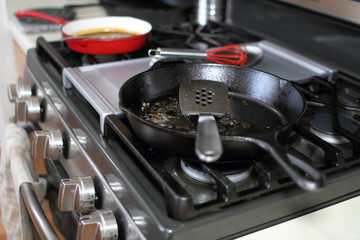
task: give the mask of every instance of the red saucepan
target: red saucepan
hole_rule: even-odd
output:
[[[75,51],[88,54],[119,54],[134,51],[144,46],[152,28],[151,24],[143,20],[131,17],[116,16],[89,18],[71,21],[30,10],[16,12],[16,17],[34,17],[42,19],[62,25],[61,30],[62,34],[70,48]]]

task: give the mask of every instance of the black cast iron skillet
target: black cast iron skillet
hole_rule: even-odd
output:
[[[220,133],[224,151],[223,157],[217,161],[217,163],[233,161],[248,161],[252,158],[268,152],[272,157],[288,174],[299,186],[307,190],[315,190],[325,185],[325,177],[308,163],[294,156],[288,157],[289,153],[279,143],[277,138],[299,120],[306,108],[306,103],[304,98],[290,82],[266,73],[252,69],[228,65],[205,63],[193,63],[167,60],[158,62],[150,69],[131,78],[122,86],[119,93],[120,107],[127,117],[135,134],[146,143],[160,150],[184,157],[196,158],[194,151],[196,132],[180,130],[176,128],[171,129],[145,120],[140,116],[142,106],[162,96],[166,98],[169,94],[176,91],[182,81],[197,80],[209,80],[223,82],[229,87],[229,99],[227,109],[228,118],[236,122],[235,126],[219,126],[225,129]],[[304,176],[303,172],[307,173],[308,177]]]

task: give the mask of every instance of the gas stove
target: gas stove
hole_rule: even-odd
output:
[[[33,158],[44,159],[49,173],[46,177],[49,184],[48,198],[58,227],[67,239],[86,238],[87,234],[95,232],[104,239],[186,239],[190,238],[217,239],[232,239],[305,214],[353,197],[360,195],[360,138],[359,134],[360,86],[358,78],[308,54],[252,31],[235,27],[236,17],[226,22],[209,21],[205,26],[188,22],[157,26],[143,49],[120,55],[86,55],[74,52],[62,42],[47,42],[42,37],[38,39],[36,48],[28,51],[24,82],[10,88],[12,98],[16,103],[16,119],[19,124],[24,122],[31,136]],[[300,121],[278,140],[293,156],[300,156],[326,176],[326,185],[317,191],[306,191],[298,187],[280,167],[266,154],[246,162],[221,164],[200,164],[196,161],[160,151],[152,146],[148,146],[136,136],[118,105],[119,88],[131,77],[149,69],[158,59],[147,56],[147,50],[156,47],[170,47],[204,49],[239,43],[261,48],[263,54],[261,59],[250,67],[291,81],[306,99],[307,109]]]

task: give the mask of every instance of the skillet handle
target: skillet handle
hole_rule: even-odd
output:
[[[217,160],[222,156],[223,150],[219,132],[214,116],[210,115],[201,115],[200,113],[198,120],[197,132],[196,136],[195,147],[195,152],[198,157],[201,161],[208,162],[213,162]]]
[[[263,140],[255,139],[253,142],[268,152],[281,167],[285,170],[298,186],[308,191],[314,191],[319,189],[326,184],[326,179],[324,175],[312,166],[306,162],[298,158],[293,155],[289,158],[281,145],[274,141],[270,144],[269,142]],[[307,178],[300,173],[297,169],[305,171],[311,178]]]

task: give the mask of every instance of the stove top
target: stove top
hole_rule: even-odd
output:
[[[47,42],[42,38],[38,39],[37,48],[28,52],[25,80],[35,85],[32,92],[41,96],[42,120],[34,124],[35,129],[47,129],[60,128],[64,144],[60,161],[46,160],[48,170],[56,184],[62,177],[75,177],[90,175],[94,182],[97,198],[94,209],[108,208],[114,212],[120,235],[127,239],[184,239],[202,235],[204,239],[221,238],[229,239],[247,234],[359,195],[360,165],[360,124],[360,87],[359,80],[345,73],[271,41],[258,38],[222,23],[209,22],[208,26],[198,26],[184,23],[180,26],[163,26],[155,29],[144,49],[123,55],[93,56],[76,53],[70,50],[62,42]],[[157,47],[181,47],[201,49],[234,43],[249,44],[263,49],[263,57],[252,68],[271,73],[292,81],[295,86],[305,97],[307,104],[306,112],[297,124],[277,140],[295,158],[303,159],[327,176],[327,184],[316,192],[310,192],[300,189],[278,165],[266,154],[246,161],[221,164],[206,164],[160,151],[144,143],[136,136],[118,105],[118,92],[123,83],[133,76],[150,68],[156,59],[147,56],[147,49]],[[73,211],[70,216],[76,224],[84,213]],[[61,120],[51,121],[56,118]]]
[[[232,162],[223,164],[200,164],[195,161],[165,154],[154,149],[146,147],[132,132],[127,125],[126,119],[111,114],[106,120],[105,136],[109,138],[115,135],[123,141],[137,157],[141,167],[148,170],[156,182],[161,186],[168,205],[173,206],[168,209],[170,215],[177,219],[190,219],[203,213],[226,206],[231,206],[235,203],[243,204],[248,201],[254,201],[259,198],[270,196],[280,191],[298,191],[286,173],[271,161],[271,157],[267,155],[257,159],[251,159],[248,164]],[[348,96],[345,89],[353,85],[345,77],[336,75],[331,83],[315,76],[309,83],[296,84],[306,97],[308,106],[304,116],[288,135],[279,141],[295,156],[301,156],[327,176],[328,186],[315,193],[299,193],[297,200],[301,199],[305,201],[301,203],[302,208],[306,208],[308,194],[311,195],[311,205],[316,201],[317,196],[331,195],[331,185],[339,180],[350,172],[356,172],[360,162],[358,155],[359,142],[357,116],[352,110],[356,109],[357,96]],[[338,99],[348,98],[348,105],[338,103]]]
[[[64,69],[63,76],[63,85],[67,88],[71,88],[73,84],[78,90],[87,100],[100,115],[100,126],[102,134],[103,132],[105,117],[110,114],[120,115],[122,114],[118,105],[118,89],[131,77],[148,69],[158,60],[154,57],[142,57],[138,58],[123,61],[120,60],[111,62],[77,67],[68,67]],[[263,54],[260,60],[250,67],[270,73],[285,79],[291,80],[295,82],[308,82],[312,77],[316,76],[325,78],[332,74],[335,70],[316,63],[289,50],[283,48],[268,41],[262,40],[262,41],[247,43],[246,46],[255,46],[259,47],[263,50]]]

